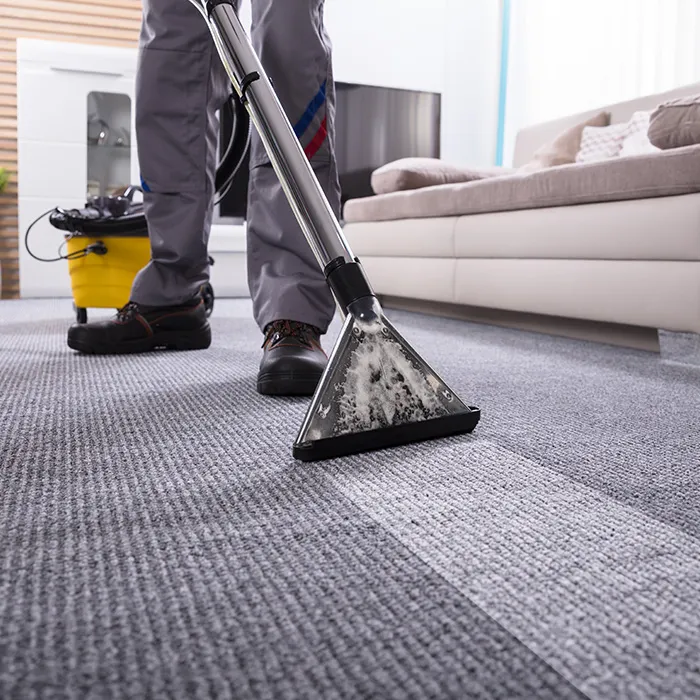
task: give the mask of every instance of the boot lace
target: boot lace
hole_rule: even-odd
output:
[[[135,314],[139,312],[139,307],[137,303],[133,302],[128,302],[127,304],[117,311],[117,321],[124,322],[130,320]]]
[[[270,339],[276,336],[281,337],[296,337],[308,343],[310,336],[316,336],[317,339],[321,334],[320,329],[314,326],[300,322],[285,320],[277,320],[267,325],[264,332],[265,336],[262,347],[266,345]]]

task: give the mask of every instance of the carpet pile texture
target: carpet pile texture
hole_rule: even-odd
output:
[[[483,409],[474,434],[309,465],[293,461],[290,451],[308,401],[262,397],[254,392],[261,340],[246,301],[218,300],[212,319],[214,342],[209,351],[120,357],[80,357],[67,348],[64,335],[71,320],[70,300],[0,302],[0,698],[239,698],[397,698],[700,698],[700,369],[663,362],[649,353],[388,310],[394,324],[464,400]],[[339,327],[336,323],[324,343],[329,348]]]

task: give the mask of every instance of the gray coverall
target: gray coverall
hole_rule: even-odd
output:
[[[208,279],[208,242],[213,212],[214,179],[217,162],[218,110],[232,90],[203,18],[187,0],[144,0],[136,92],[136,122],[138,153],[153,260],[136,276],[130,300],[149,306],[177,305],[191,298]],[[323,25],[323,0],[252,0],[252,43],[311,162],[332,207],[339,216],[340,194],[334,148],[334,94],[330,42]],[[253,127],[247,222],[248,283],[253,302],[255,319],[261,329],[272,320],[287,319],[311,324],[325,332],[335,312],[333,298],[310,248],[299,227],[258,136]]]

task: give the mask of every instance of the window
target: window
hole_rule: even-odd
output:
[[[510,163],[517,131],[526,126],[605,105],[671,89],[700,80],[700,0],[510,0],[510,16],[503,152],[505,165]]]

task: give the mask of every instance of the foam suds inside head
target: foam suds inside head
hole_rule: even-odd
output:
[[[365,333],[353,348],[342,381],[336,384],[337,413],[333,433],[338,434],[350,433],[415,422],[445,415],[448,411],[439,395],[440,385],[438,380],[420,371],[403,351],[401,345],[388,334],[383,332]]]

